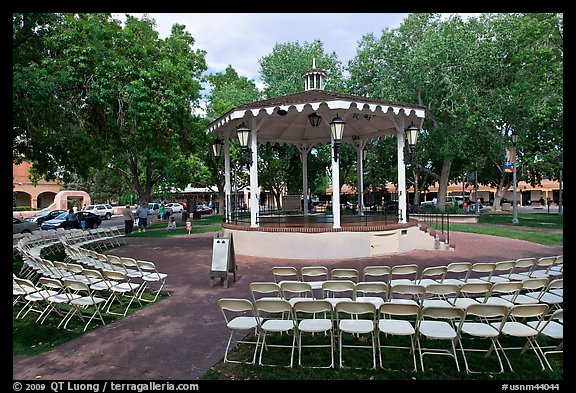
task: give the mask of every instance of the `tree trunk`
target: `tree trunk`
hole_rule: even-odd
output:
[[[452,160],[451,158],[447,158],[443,160],[442,170],[440,175],[437,201],[439,210],[441,211],[445,211],[447,190]]]

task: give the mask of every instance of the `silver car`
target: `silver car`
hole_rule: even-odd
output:
[[[26,221],[21,219],[17,217],[13,217],[13,234],[22,233],[31,233],[34,231],[38,231],[39,229],[38,224],[34,222],[30,221]]]

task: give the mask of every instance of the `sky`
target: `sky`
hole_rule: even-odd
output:
[[[393,29],[400,26],[407,13],[239,13],[149,13],[147,15],[156,21],[156,29],[162,38],[169,36],[173,24],[178,23],[183,24],[195,40],[195,48],[205,50],[208,69],[207,73],[222,72],[230,65],[242,76],[255,81],[257,86],[261,87],[259,76],[259,59],[270,54],[276,43],[297,42],[301,44],[318,39],[324,43],[324,48],[327,53],[335,52],[344,66],[355,56],[358,43],[365,34],[373,33],[378,37],[385,28]],[[124,14],[118,12],[115,17],[124,21]],[[145,14],[139,13],[130,13],[136,17],[140,18]]]
[[[148,13],[147,15],[156,21],[156,30],[162,39],[168,37],[174,23],[183,24],[195,40],[194,49],[206,50],[207,73],[223,72],[230,64],[242,76],[254,81],[260,90],[264,87],[259,75],[260,71],[259,59],[272,53],[274,47],[277,43],[296,42],[302,44],[306,42],[310,43],[317,39],[323,42],[326,53],[335,52],[344,67],[355,57],[358,43],[365,34],[372,33],[378,38],[384,29],[394,29],[399,27],[409,13]],[[123,22],[125,13],[113,13],[114,17]],[[140,13],[129,13],[139,19],[146,14]],[[477,14],[459,14],[465,17]],[[205,90],[203,94],[207,94],[209,90]],[[207,89],[207,83],[202,86]],[[442,14],[446,17],[451,14]]]

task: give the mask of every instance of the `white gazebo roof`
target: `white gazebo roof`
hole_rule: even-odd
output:
[[[425,115],[424,107],[417,105],[399,103],[315,89],[239,106],[208,125],[206,131],[222,138],[236,138],[235,128],[244,122],[246,126],[257,133],[258,144],[274,143],[307,146],[331,143],[331,137],[329,123],[337,114],[346,122],[342,143],[350,143],[355,140],[366,140],[389,136],[396,136],[399,130],[403,130],[412,122],[420,129]],[[314,112],[322,117],[319,127],[313,127],[307,117]]]

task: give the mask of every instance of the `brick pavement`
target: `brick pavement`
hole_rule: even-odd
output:
[[[172,294],[169,298],[63,345],[46,354],[13,358],[13,380],[198,380],[213,366],[222,360],[229,334],[217,304],[220,297],[251,297],[248,284],[252,281],[272,281],[271,266],[287,264],[297,266],[308,265],[319,261],[265,258],[236,255],[238,274],[236,283],[230,276],[228,289],[218,285],[211,289],[209,280],[212,252],[213,232],[160,239],[148,238],[127,238],[127,246],[110,250],[109,253],[154,261],[161,271],[168,274],[166,289]],[[538,257],[563,254],[563,247],[538,245],[534,243],[485,235],[451,232],[451,243],[455,245],[455,250],[416,250],[401,254],[372,258],[320,261],[326,267],[354,267],[360,270],[367,265],[416,263],[422,267],[447,264],[454,261],[486,262],[533,256]]]

